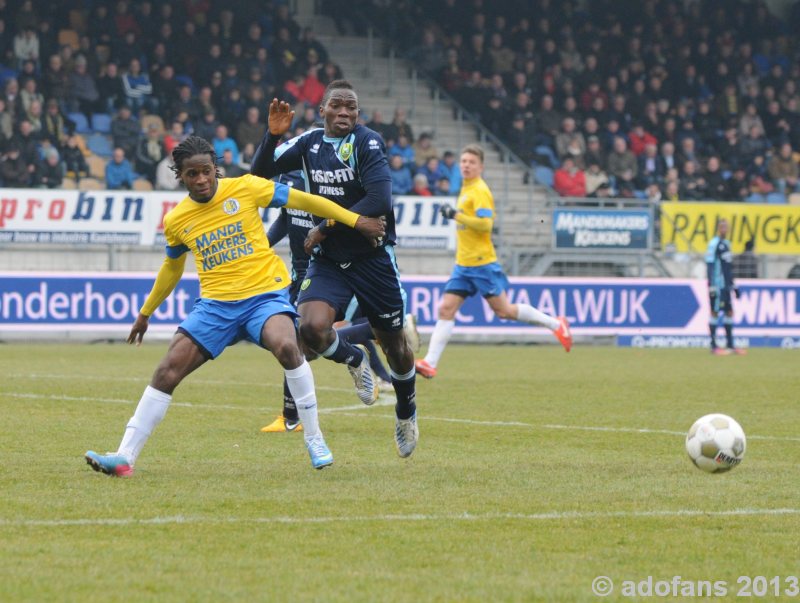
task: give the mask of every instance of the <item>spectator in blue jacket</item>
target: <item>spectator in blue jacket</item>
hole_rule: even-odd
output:
[[[212,142],[215,152],[218,157],[223,157],[225,151],[229,149],[232,153],[233,163],[239,163],[240,153],[237,142],[228,136],[228,128],[223,124],[219,124],[216,129],[216,134]]]
[[[404,134],[399,134],[397,140],[397,142],[389,148],[387,153],[390,159],[392,156],[399,155],[403,160],[403,164],[411,170],[414,170],[416,166],[415,161],[415,153],[413,148],[410,143],[409,138]]]
[[[124,150],[119,147],[114,149],[111,161],[106,164],[105,173],[106,185],[109,190],[128,190],[132,188],[134,180],[139,176],[133,170],[130,162],[126,159]]]
[[[456,161],[456,155],[451,151],[446,151],[443,155],[441,165],[446,171],[449,184],[449,195],[458,195],[460,191],[462,179],[460,171],[460,167]]]
[[[122,76],[122,80],[126,101],[135,113],[144,108],[150,111],[155,109],[152,97],[153,90],[149,75],[148,73],[142,70],[139,59],[134,58],[130,60],[127,72]]]
[[[390,155],[389,164],[390,162],[390,172],[392,184],[392,193],[396,195],[402,195],[409,194],[413,186],[411,171],[408,166],[404,164],[403,158],[400,154]]]

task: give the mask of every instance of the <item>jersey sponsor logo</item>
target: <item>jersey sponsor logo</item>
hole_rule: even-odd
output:
[[[380,145],[378,141],[375,139],[370,139],[368,143],[369,150],[376,150],[380,149]]]
[[[318,153],[320,145],[321,144],[317,143],[313,145],[310,150],[311,153]]]
[[[353,147],[352,143],[345,143],[341,145],[340,152],[340,156],[343,161],[347,161],[351,157],[353,153]]]
[[[278,276],[279,277],[275,277],[275,282],[277,282],[279,283],[283,281],[282,277]]]
[[[324,196],[345,196],[344,187],[337,187],[321,185],[323,186],[319,186],[318,194]]]
[[[309,287],[311,283],[311,279],[307,279],[304,279],[302,283],[300,288],[301,290],[305,290]]]
[[[341,269],[345,270],[350,267],[351,263],[352,262],[349,262],[345,263],[340,263],[339,266]]]
[[[239,210],[240,206],[239,202],[234,198],[229,198],[223,202],[222,207],[223,211],[228,215],[232,215],[236,214]]]
[[[349,182],[355,180],[355,173],[353,169],[348,167],[334,170],[327,170],[315,169],[310,171],[310,174],[312,181],[318,184],[339,184]]]

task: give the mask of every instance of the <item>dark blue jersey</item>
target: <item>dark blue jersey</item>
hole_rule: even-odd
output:
[[[395,216],[392,210],[391,179],[384,143],[379,134],[358,124],[351,134],[343,138],[326,137],[322,128],[310,130],[278,146],[279,138],[267,132],[255,154],[250,173],[266,178],[300,169],[309,192],[325,197],[354,212],[371,217],[385,216],[386,220],[386,233],[382,245],[395,243]],[[335,262],[341,263],[375,255],[377,251],[366,238],[355,230],[341,224],[326,231],[326,237],[317,252]],[[315,224],[323,220],[314,216]]]
[[[710,241],[705,258],[707,269],[708,286],[718,290],[734,288],[732,264],[733,258],[729,240],[717,236]]]
[[[282,207],[278,217],[270,227],[267,236],[271,247],[288,235],[289,240],[292,278],[293,282],[301,280],[305,277],[310,257],[304,250],[304,242],[307,235],[314,225],[312,220],[313,216],[304,210]],[[278,177],[277,181],[300,190],[306,190],[306,186],[301,173],[297,171],[287,174],[283,174]]]

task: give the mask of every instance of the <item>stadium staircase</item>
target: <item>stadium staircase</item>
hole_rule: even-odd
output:
[[[499,209],[495,239],[507,268],[513,268],[512,256],[524,248],[538,255],[551,246],[551,226],[550,213],[547,209],[547,187],[527,182],[532,179],[528,168],[519,163],[507,149],[501,149],[486,131],[482,131],[455,105],[440,95],[438,89],[424,80],[403,60],[383,51],[381,42],[377,39],[335,35],[325,35],[324,23],[317,37],[326,47],[334,61],[343,68],[344,76],[356,86],[363,114],[369,119],[374,111],[379,110],[387,122],[391,120],[396,108],[404,108],[416,136],[423,132],[433,133],[434,145],[440,153],[450,150],[456,153],[465,145],[472,142],[479,142],[487,152],[484,177],[494,194]],[[445,265],[449,268],[452,262],[452,252],[447,252]],[[431,252],[428,259],[435,262],[441,252]],[[315,22],[315,30],[320,26]]]
[[[456,152],[470,142],[479,142],[487,152],[484,177],[494,194],[498,209],[495,233],[495,241],[501,261],[510,275],[547,276],[670,276],[670,272],[655,254],[606,254],[600,259],[597,253],[565,251],[557,252],[553,249],[552,210],[559,197],[548,187],[537,183],[532,169],[524,165],[492,134],[473,121],[456,104],[445,98],[435,84],[427,81],[406,61],[385,50],[381,39],[337,35],[331,24],[318,17],[313,24],[317,37],[356,88],[363,114],[368,120],[376,109],[382,113],[385,122],[391,121],[396,108],[404,108],[416,136],[423,132],[433,133],[434,145],[440,153],[449,150]],[[403,269],[423,273],[448,272],[452,262],[452,252],[412,250],[402,250]]]

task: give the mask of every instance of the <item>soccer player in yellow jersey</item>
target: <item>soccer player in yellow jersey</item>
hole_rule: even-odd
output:
[[[494,201],[490,189],[482,178],[484,163],[484,153],[480,145],[469,144],[463,150],[460,157],[460,169],[463,181],[456,209],[446,204],[440,210],[443,216],[456,222],[457,243],[456,262],[438,309],[438,317],[425,358],[416,361],[416,372],[426,378],[432,378],[436,375],[438,362],[449,340],[455,324],[456,313],[468,297],[479,294],[483,296],[495,314],[501,319],[510,319],[535,325],[542,325],[551,329],[566,351],[570,351],[572,341],[568,321],[564,316],[556,318],[542,312],[530,305],[521,303],[513,304],[509,302],[506,292],[508,280],[497,260],[491,236],[495,213]]]
[[[174,171],[187,189],[189,195],[164,217],[166,256],[153,287],[133,325],[127,341],[139,345],[147,330],[150,316],[175,288],[183,273],[187,251],[193,254],[200,282],[201,296],[178,329],[165,356],[159,364],[126,429],[117,452],[102,455],[89,450],[85,456],[87,463],[97,471],[116,476],[130,476],[143,445],[165,415],[175,389],[185,377],[237,341],[248,340],[270,351],[282,365],[304,429],[305,441],[313,467],[319,469],[332,464],[333,458],[319,429],[313,373],[298,346],[295,322],[297,314],[289,300],[288,287],[291,282],[285,265],[270,246],[263,227],[260,209],[269,206],[301,209],[355,228],[374,244],[386,233],[380,218],[365,218],[325,199],[249,174],[238,178],[220,179],[214,149],[206,140],[192,135],[173,150]]]

